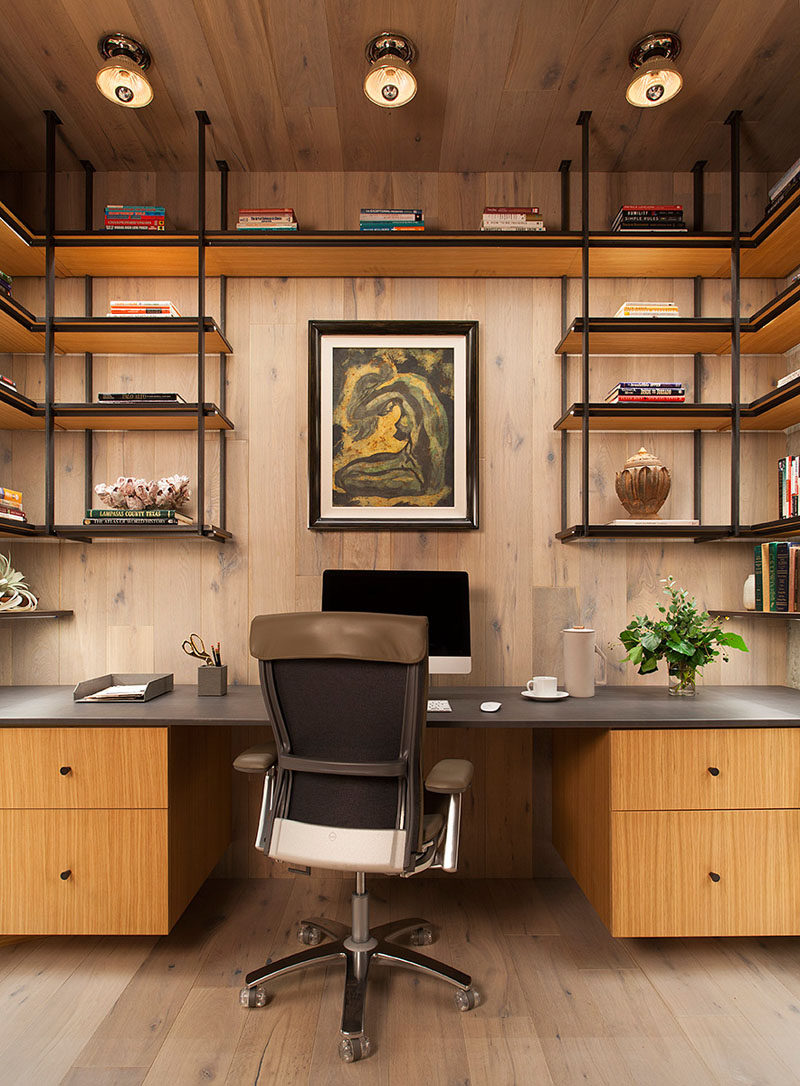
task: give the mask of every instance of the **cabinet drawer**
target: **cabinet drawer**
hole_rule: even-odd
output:
[[[695,729],[615,731],[611,733],[611,810],[702,810],[748,808],[800,808],[800,728],[764,728],[760,729]]]
[[[168,932],[167,810],[0,810],[0,931],[17,934],[152,934]]]
[[[167,728],[12,728],[0,729],[0,808],[155,808],[167,806],[167,771],[168,739]]]
[[[612,816],[612,935],[620,937],[800,935],[800,810],[752,810],[748,811],[709,811],[615,812]]]

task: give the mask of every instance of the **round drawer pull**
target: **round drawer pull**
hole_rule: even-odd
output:
[[[720,772],[719,768],[713,766],[709,766],[708,769],[709,774],[715,777],[719,776]]]
[[[718,873],[711,871],[709,873],[709,877],[714,883],[718,883],[722,877]]]
[[[59,773],[63,776],[69,775],[72,771],[72,767],[68,765],[59,767]]]
[[[71,878],[72,873],[71,869],[67,869],[59,873],[61,881],[66,881]]]

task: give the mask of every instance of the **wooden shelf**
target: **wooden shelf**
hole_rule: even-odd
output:
[[[765,217],[754,230],[744,236],[741,257],[741,273],[743,277],[785,278],[797,267],[800,248],[800,191],[796,191],[770,215]]]
[[[136,318],[132,319],[100,317],[68,318],[55,321],[55,343],[57,352],[63,354],[90,353],[104,355],[135,354],[197,354],[197,324],[195,318]],[[232,349],[212,318],[205,317],[205,349],[208,354],[232,353]]]
[[[63,403],[54,405],[55,427],[59,430],[109,430],[194,431],[198,429],[197,404],[139,405],[110,406],[100,403]],[[233,424],[214,403],[205,403],[204,408],[206,430],[234,430]]]
[[[0,351],[11,353],[43,353],[45,347],[44,324],[40,322],[14,299],[0,295]]]
[[[672,404],[623,404],[589,403],[589,429],[593,431],[721,431],[730,429],[731,404],[698,404],[694,403]],[[573,403],[554,425],[554,430],[580,431],[582,426],[583,403]]]
[[[84,525],[57,525],[54,530],[57,537],[89,542],[108,540],[162,540],[168,537],[185,541],[200,540],[209,540],[213,542],[224,542],[232,538],[231,533],[212,524],[203,524],[201,534],[196,524],[156,525],[143,527],[139,525],[124,526]]]
[[[57,235],[55,257],[57,275],[64,277],[90,276],[97,277],[145,276],[150,277],[195,277],[198,272],[198,235],[189,233],[94,231]]]
[[[792,517],[763,522],[748,526],[743,526],[740,531],[741,537],[746,540],[768,536],[787,536],[800,534],[800,517]]]
[[[592,355],[683,355],[724,353],[730,346],[731,320],[712,318],[667,318],[663,319],[601,318],[589,318],[590,350]],[[577,355],[582,353],[583,318],[575,318],[554,352]]]
[[[637,232],[590,234],[589,275],[596,278],[639,277],[678,278],[698,276],[706,278],[726,278],[730,276],[731,234],[690,233],[662,234],[643,231]]]
[[[28,523],[15,524],[0,518],[0,537],[5,538],[12,538],[20,540],[38,538],[48,538],[48,534],[46,528]]]
[[[14,390],[0,386],[0,430],[43,430],[45,425],[43,407]]]
[[[8,620],[19,621],[27,619],[60,619],[70,617],[74,614],[73,610],[37,610],[31,611],[0,611],[0,622]]]
[[[730,610],[708,609],[709,615],[713,617],[734,618],[745,618],[795,620],[800,620],[800,612],[786,612],[747,610]]]
[[[45,276],[45,262],[44,239],[34,235],[26,225],[6,207],[0,203],[0,269],[10,276]]]
[[[654,521],[652,526],[595,524],[590,524],[585,531],[582,525],[574,525],[556,534],[556,538],[564,542],[586,540],[595,538],[627,540],[632,539],[666,539],[706,541],[722,540],[730,535],[730,526],[726,525],[709,526],[701,525],[668,525]]]
[[[800,280],[789,286],[742,324],[741,350],[743,354],[782,354],[800,343]]]

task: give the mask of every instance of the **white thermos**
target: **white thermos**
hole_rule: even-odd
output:
[[[595,630],[577,625],[563,630],[564,685],[567,692],[574,697],[592,697],[595,692],[595,657],[599,656],[602,662],[601,676],[597,681],[597,685],[606,685],[606,658],[597,645]]]

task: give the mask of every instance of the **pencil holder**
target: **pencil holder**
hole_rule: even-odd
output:
[[[197,690],[198,696],[221,696],[227,694],[227,679],[228,665],[219,666],[202,666],[197,668]]]

